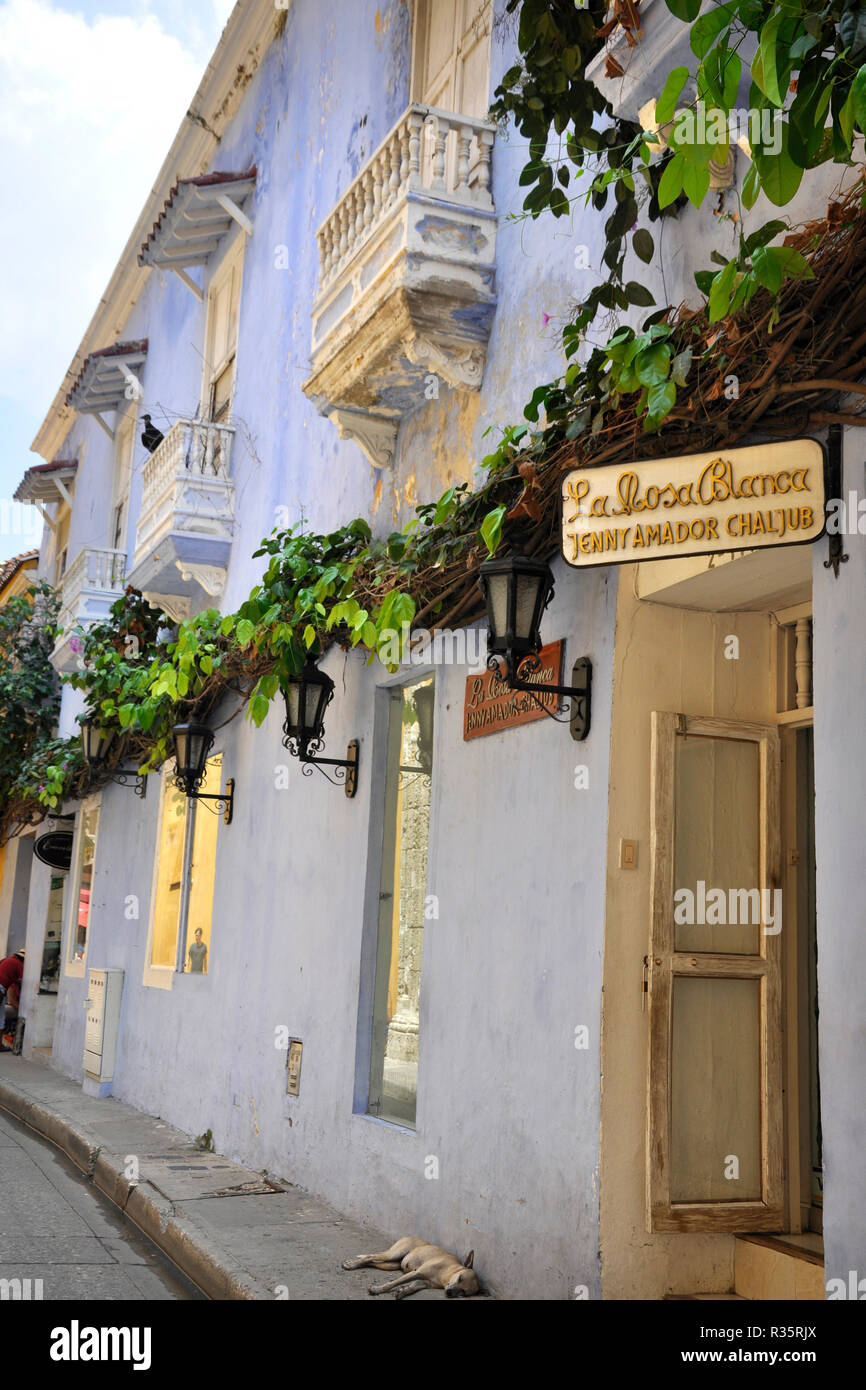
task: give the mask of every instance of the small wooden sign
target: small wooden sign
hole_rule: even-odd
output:
[[[464,708],[464,741],[504,730],[545,717],[545,711],[556,713],[560,697],[552,694],[533,696],[527,692],[511,689],[502,676],[491,670],[467,678]],[[560,684],[564,641],[559,640],[543,647],[539,652],[541,667],[527,677],[532,683],[549,684]]]
[[[825,524],[825,469],[823,445],[809,437],[776,443],[618,465],[573,469],[562,482],[562,552],[571,566],[586,567],[811,543],[823,535]]]

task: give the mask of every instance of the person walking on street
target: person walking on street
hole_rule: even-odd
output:
[[[0,961],[0,1051],[11,1051],[11,1048],[6,1046],[3,1040],[9,1024],[17,1018],[21,982],[23,975],[25,951],[22,947],[12,955]]]

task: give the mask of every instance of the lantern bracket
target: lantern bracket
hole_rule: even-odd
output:
[[[110,776],[109,781],[122,786],[134,786],[135,795],[142,799],[146,798],[147,784],[147,774],[139,774],[132,771],[121,771]]]
[[[318,767],[324,777],[334,785],[343,785],[347,799],[354,798],[357,790],[357,776],[359,757],[359,739],[351,739],[348,745],[346,758],[341,760],[314,756],[310,750],[319,751],[324,745],[324,740],[302,742],[296,738],[287,736],[283,741],[285,747],[303,764],[302,771],[304,776],[311,776],[313,766]],[[323,771],[323,765],[333,767],[337,770],[333,778]]]
[[[585,656],[576,660],[572,669],[572,684],[568,686],[538,683],[527,678],[533,672],[541,668],[541,659],[536,653],[516,659],[510,654],[503,656],[493,654],[488,659],[488,667],[501,675],[511,689],[528,693],[545,713],[556,722],[569,722],[572,738],[576,741],[585,741],[590,729],[591,707],[592,663],[590,658]],[[553,694],[567,698],[572,703],[564,709],[567,719],[561,719],[549,709],[539,696]]]
[[[182,777],[174,777],[174,783],[177,788],[185,793],[189,800],[202,801],[215,801],[218,805],[206,808],[214,814],[222,814],[224,823],[228,825],[232,823],[235,779],[231,778],[227,779],[225,792],[220,794],[210,793],[204,793],[196,789],[194,784],[191,790]]]

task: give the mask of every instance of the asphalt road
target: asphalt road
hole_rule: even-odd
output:
[[[36,1280],[41,1280],[43,1300],[185,1301],[205,1298],[188,1280],[90,1184],[71,1161],[12,1117],[0,1110],[0,1280],[30,1280],[30,1297],[36,1296]],[[17,1287],[0,1283],[0,1300],[17,1295]]]

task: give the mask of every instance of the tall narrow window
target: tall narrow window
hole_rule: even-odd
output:
[[[109,548],[126,552],[130,484],[137,418],[136,409],[134,403],[117,429],[116,441],[112,507],[108,542]]]
[[[419,1043],[419,1006],[424,922],[427,898],[427,866],[431,804],[434,678],[429,678],[389,691],[389,705],[383,851],[381,874],[368,1111],[382,1119],[408,1126],[415,1125]]]
[[[206,974],[212,912],[219,818],[205,803],[190,802],[173,784],[174,768],[171,764],[164,773],[163,796],[157,854],[148,964],[144,983],[170,987],[172,975],[177,969]],[[208,759],[202,791],[219,794],[221,781],[222,754]],[[181,940],[184,952],[182,958],[177,957]]]
[[[183,969],[192,973],[207,973],[214,888],[218,830],[220,817],[209,810],[205,804],[197,803],[195,809],[195,823],[193,832],[188,905],[186,917],[186,941]],[[210,795],[219,795],[221,788],[222,754],[208,760],[205,778],[201,790]]]
[[[54,541],[54,549],[55,585],[60,585],[66,571],[71,515],[71,511],[68,505],[64,502],[59,505],[55,524]]]
[[[230,417],[234,391],[244,238],[241,234],[235,247],[229,251],[224,262],[216,272],[208,292],[205,355],[205,375],[203,391],[202,412],[205,417],[218,423],[227,423]]]
[[[99,813],[98,805],[81,809],[75,871],[74,890],[71,896],[71,917],[68,938],[67,959],[70,966],[83,968],[86,952],[91,910],[91,902]]]
[[[152,968],[171,970],[175,968],[184,868],[183,864],[187,813],[187,797],[170,781],[171,771],[165,779],[159,841],[157,852],[157,878],[154,902],[150,962]]]
[[[489,83],[491,23],[492,7],[489,0],[418,0],[415,7],[412,76],[413,100],[442,109],[469,116],[484,117],[490,104]]]
[[[492,6],[489,0],[415,0],[411,88],[413,101],[465,116],[486,117],[490,102],[490,49]],[[456,131],[451,131],[447,140],[445,178],[447,189],[456,188],[458,167]],[[435,146],[435,123],[424,128],[422,150],[425,178],[431,178]],[[470,146],[468,176],[473,181],[479,155],[477,141],[473,139]]]

